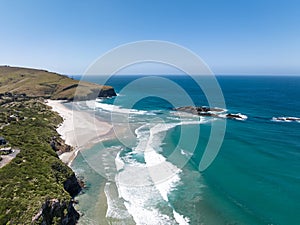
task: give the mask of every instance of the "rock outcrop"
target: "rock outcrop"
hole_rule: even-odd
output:
[[[64,140],[57,136],[53,136],[50,142],[50,145],[53,150],[57,152],[58,156],[59,155],[63,153],[72,151],[74,149],[69,145],[65,144]]]
[[[80,215],[74,207],[75,203],[73,199],[77,194],[79,194],[82,189],[80,183],[74,173],[63,183],[65,190],[71,195],[72,199],[68,201],[61,201],[57,199],[46,199],[42,206],[40,211],[32,218],[32,224],[51,225],[55,223],[59,225],[75,225],[79,219]]]
[[[80,216],[78,212],[75,210],[73,201],[67,202],[62,202],[57,199],[47,199],[43,204],[41,209],[39,213],[32,218],[32,224],[50,225],[54,224],[55,220],[55,224],[64,225],[75,225],[79,219]]]
[[[198,106],[184,106],[186,107],[182,107],[176,108],[173,110],[178,111],[189,113],[200,116],[214,117],[221,118],[225,118],[239,120],[246,120],[247,118],[247,116],[239,113],[235,114],[230,113],[226,114],[225,113],[227,110],[219,108],[212,108],[204,106],[196,107]]]
[[[217,113],[225,112],[225,110],[220,108],[212,108],[204,106],[196,107],[198,106],[185,106],[183,107],[176,108],[173,110],[180,111],[190,113],[195,114],[193,115],[210,116],[216,116]]]
[[[77,195],[79,194],[82,189],[82,188],[76,176],[75,175],[74,173],[73,175],[72,175],[63,183],[64,187],[65,190],[69,193],[72,198],[73,198]]]
[[[230,113],[226,115],[227,118],[236,119],[243,119],[242,115],[240,114],[232,114]]]
[[[116,92],[115,92],[114,88],[109,88],[105,89],[101,89],[98,95],[98,97],[103,98],[112,97],[116,96]]]

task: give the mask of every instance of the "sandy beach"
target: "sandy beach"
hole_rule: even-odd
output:
[[[65,143],[73,147],[75,151],[63,153],[59,156],[62,161],[70,165],[73,159],[75,158],[78,151],[90,147],[95,144],[95,143],[108,138],[108,136],[111,136],[112,127],[109,123],[102,121],[95,117],[90,113],[76,110],[72,110],[64,106],[64,101],[52,100],[47,100],[46,104],[52,108],[52,110],[60,114],[63,119],[63,123],[58,127],[57,131],[65,141]]]
[[[51,100],[47,100],[46,104],[52,108],[52,110],[60,114],[63,119],[63,123],[58,127],[57,131],[68,145],[72,146],[75,149],[71,152],[64,153],[59,156],[62,161],[70,166],[72,162],[75,158],[78,152],[78,151],[87,149],[91,147],[98,142],[105,140],[110,139],[114,137],[112,126],[108,123],[100,120],[94,117],[92,113],[79,111],[80,110],[72,110],[68,108],[64,105],[64,101]],[[106,197],[104,193],[104,187],[106,182],[101,183],[101,189],[99,195],[100,200],[96,207],[97,211],[98,219],[103,224],[107,224],[106,216],[105,216],[107,209],[107,201]],[[84,216],[82,224],[86,224],[85,223],[88,218]],[[87,223],[91,224],[91,220]]]

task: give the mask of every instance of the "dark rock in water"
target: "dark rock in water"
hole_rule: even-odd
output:
[[[180,111],[190,113],[197,115],[206,116],[216,116],[215,112],[216,113],[223,112],[224,110],[225,109],[216,108],[212,108],[204,106],[197,107],[195,106],[187,106],[183,107],[176,108],[173,110]]]
[[[226,115],[226,118],[238,120],[246,120],[248,117],[245,115],[239,114],[241,113],[236,114],[232,114],[230,113]]]
[[[273,120],[277,121],[290,122],[300,122],[300,118],[294,117],[273,117]]]
[[[212,117],[225,118],[240,120],[244,120],[247,119],[247,116],[239,113],[238,114],[234,114],[228,113],[230,114],[224,114],[223,112],[227,111],[226,110],[219,108],[212,108],[204,106],[197,107],[195,106],[184,106],[186,107],[182,107],[176,108],[173,110],[180,111],[188,113],[191,113],[195,115]]]
[[[178,111],[187,112],[185,113],[190,113],[198,115],[198,111],[197,111],[196,107],[190,106],[186,106],[184,107],[174,108],[174,110]]]
[[[63,183],[64,187],[64,188],[71,196],[73,198],[77,195],[79,194],[82,189],[82,188],[76,176],[75,175],[74,173],[72,176],[71,176]]]
[[[285,119],[288,121],[300,121],[300,118],[288,117]]]
[[[197,114],[200,114],[198,115],[205,116],[217,116],[215,114],[208,112],[202,112]]]
[[[237,114],[232,114],[230,113],[225,116],[228,118],[230,118],[237,119],[235,118],[242,119],[241,115]]]

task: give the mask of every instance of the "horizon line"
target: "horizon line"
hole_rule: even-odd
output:
[[[213,73],[213,75],[218,76],[300,76],[300,72],[298,73],[276,74],[278,73],[247,73],[243,72],[239,73],[233,72],[235,73]],[[28,69],[44,70],[45,71],[55,73],[62,75],[69,76],[82,76],[83,74],[68,73],[64,73],[39,67],[37,67],[27,66],[29,67],[17,65],[12,65],[2,64],[0,67],[12,67]],[[116,74],[114,75],[138,76],[151,76],[155,75],[172,76],[183,76],[188,74],[168,73],[163,72],[165,73],[161,73],[143,74],[139,73],[133,74],[135,73],[129,74]],[[88,76],[97,76],[102,75],[104,74],[85,74]]]

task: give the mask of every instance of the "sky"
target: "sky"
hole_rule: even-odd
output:
[[[82,74],[97,58],[113,48],[131,42],[145,40],[162,40],[176,43],[189,49],[201,57],[215,74],[264,74],[300,75],[300,1],[294,0],[175,0],[109,0],[105,1],[53,0],[0,0],[0,65],[5,65],[40,68],[64,74]]]

